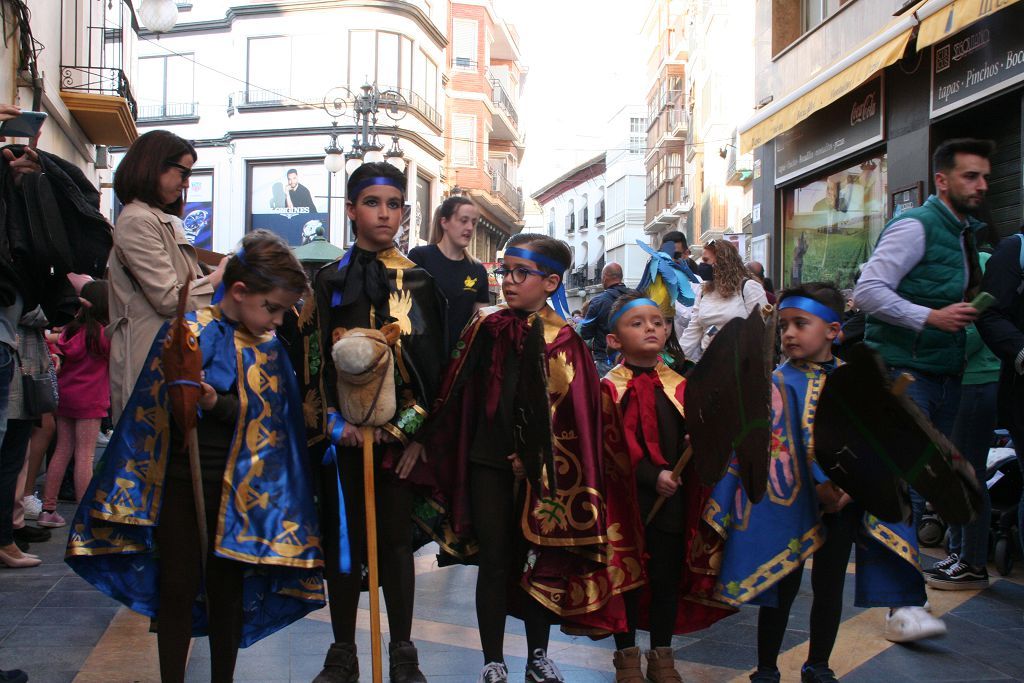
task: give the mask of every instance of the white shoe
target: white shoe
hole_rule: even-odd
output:
[[[110,439],[112,435],[112,431],[106,432],[101,431],[97,437],[97,447],[106,447],[109,443]]]
[[[37,520],[42,509],[42,502],[35,494],[27,496],[23,496],[22,503],[24,510],[24,519]]]
[[[900,643],[917,641],[928,638],[942,636],[947,633],[947,627],[943,621],[931,615],[925,608],[916,606],[894,608],[886,618],[884,636],[888,641]]]

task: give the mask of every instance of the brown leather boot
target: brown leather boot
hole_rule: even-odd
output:
[[[644,680],[641,668],[641,655],[639,647],[633,647],[614,651],[613,661],[616,672],[615,683],[644,683]]]
[[[671,647],[660,647],[655,649],[647,651],[648,665],[646,675],[647,679],[653,683],[682,683],[682,677],[676,669]]]

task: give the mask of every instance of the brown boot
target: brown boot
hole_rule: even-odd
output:
[[[647,679],[653,683],[682,683],[682,677],[676,669],[671,647],[660,647],[655,649],[647,651],[648,666],[646,675]]]
[[[641,669],[641,656],[639,647],[632,647],[614,651],[613,661],[616,672],[615,683],[645,683]]]

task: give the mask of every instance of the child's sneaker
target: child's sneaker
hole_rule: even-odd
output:
[[[28,496],[24,496],[22,500],[22,504],[24,511],[24,515],[25,519],[34,520],[38,519],[41,512],[42,506],[41,500],[34,494]]]
[[[56,511],[52,512],[43,511],[39,516],[37,522],[40,527],[57,528],[65,526],[66,522],[63,517],[59,515]]]
[[[508,670],[506,665],[501,662],[489,662],[483,668],[477,680],[477,683],[507,683],[508,679]]]
[[[564,679],[554,662],[547,657],[544,649],[536,648],[531,654],[525,674],[525,679],[526,683],[563,683]]]
[[[936,575],[954,566],[959,562],[959,558],[956,553],[952,553],[945,558],[937,562],[930,568],[922,570],[922,572],[926,578],[930,575]]]
[[[759,667],[756,671],[749,676],[750,683],[780,683],[781,679],[781,675],[779,669],[768,669]]]
[[[884,637],[891,642],[910,642],[945,635],[947,631],[946,626],[943,621],[931,615],[925,608],[917,606],[907,606],[893,609],[886,617]]]
[[[945,590],[974,590],[987,588],[989,584],[989,579],[987,568],[974,568],[963,562],[958,562],[950,567],[937,573],[925,575],[926,583],[933,588]]]
[[[839,683],[839,680],[831,669],[825,664],[811,664],[805,663],[801,669],[801,683]]]

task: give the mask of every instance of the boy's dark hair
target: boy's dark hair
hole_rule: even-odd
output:
[[[670,241],[681,248],[684,252],[689,248],[687,240],[684,234],[680,231],[670,231],[663,236],[661,246]]]
[[[845,297],[834,284],[826,282],[813,282],[799,285],[784,290],[778,298],[778,304],[782,304],[787,297],[800,296],[811,299],[831,309],[841,320],[844,314],[846,304]]]
[[[933,167],[933,172],[940,173],[946,173],[954,169],[956,165],[956,154],[971,154],[987,159],[995,152],[995,144],[992,140],[968,138],[954,138],[942,142],[935,150],[932,157]]]
[[[305,271],[291,249],[281,237],[267,230],[257,230],[248,234],[243,238],[240,251],[235,253],[226,264],[223,277],[223,285],[226,290],[237,282],[242,282],[251,293],[266,293],[278,288],[293,292],[303,293],[307,291],[308,281]]]
[[[346,187],[346,201],[353,204],[356,198],[355,188],[370,177],[384,177],[393,180],[405,197],[407,188],[407,180],[405,174],[394,166],[384,162],[374,162],[363,164],[350,175]]]
[[[563,241],[540,234],[527,233],[525,239],[518,240],[514,239],[523,235],[521,233],[509,239],[506,248],[514,246],[528,246],[529,250],[547,257],[562,265],[561,271],[557,272],[543,264],[537,263],[538,269],[545,273],[557,275],[562,279],[572,263],[572,252],[568,245]]]
[[[298,175],[297,169],[293,168],[291,168],[286,171],[286,177],[294,173],[294,174]]]
[[[608,320],[609,322],[628,304],[638,299],[647,298],[645,294],[635,289],[625,289],[620,295],[612,304],[608,313]],[[614,333],[614,327],[610,331]]]
[[[75,317],[65,328],[64,332],[65,338],[69,339],[81,330],[85,331],[87,352],[92,355],[98,357],[102,356],[102,348],[101,341],[102,329],[109,323],[108,304],[109,283],[104,280],[95,280],[86,283],[82,288],[79,296],[84,301]]]
[[[169,164],[178,163],[182,156],[189,154],[195,163],[198,154],[192,144],[175,134],[165,130],[154,130],[141,135],[130,147],[118,166],[115,173],[113,185],[115,193],[122,205],[126,205],[135,200],[139,200],[166,213],[181,217],[183,212],[184,202],[180,196],[173,204],[165,205],[160,198],[159,189],[159,180],[161,175],[170,168]]]

